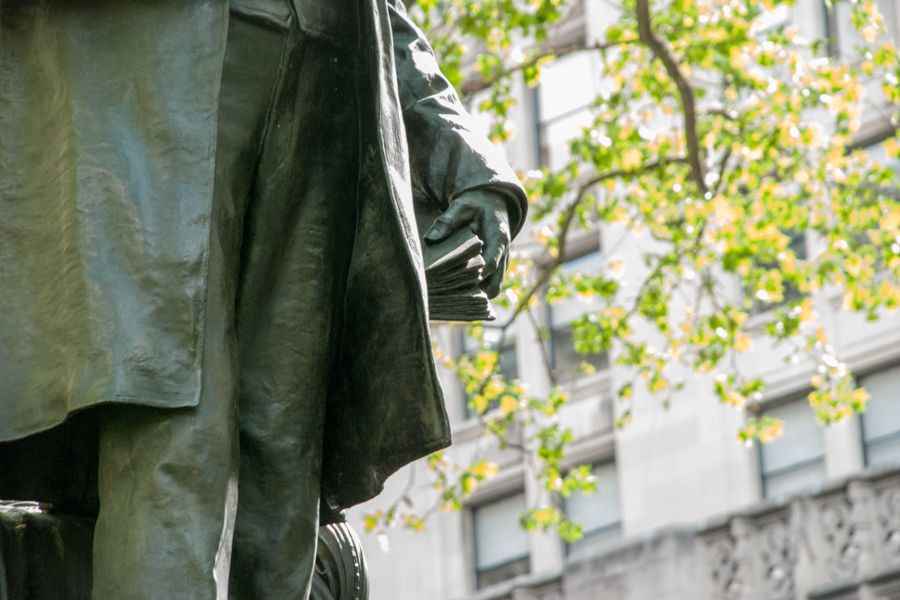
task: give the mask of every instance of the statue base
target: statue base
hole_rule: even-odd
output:
[[[0,600],[91,600],[91,553],[94,522],[89,518],[47,512],[39,504],[22,502],[0,502]],[[349,526],[342,523],[320,528],[311,600],[368,600],[368,589],[365,561],[358,538]]]

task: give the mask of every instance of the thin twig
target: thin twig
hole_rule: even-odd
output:
[[[460,87],[460,94],[463,98],[467,98],[490,87],[498,81],[515,73],[532,67],[544,60],[550,58],[558,59],[579,51],[604,51],[611,48],[632,43],[628,41],[587,44],[582,42],[556,47],[542,48],[540,52],[519,63],[503,68],[488,79],[478,76],[474,77],[463,82]]]
[[[553,367],[547,351],[545,340],[540,335],[540,325],[531,310],[526,310],[525,312],[532,326],[539,335],[540,343],[538,344],[542,360],[546,370],[551,385],[556,385],[556,378]]]
[[[684,157],[670,157],[650,162],[636,169],[628,170],[613,170],[590,177],[583,181],[579,187],[574,199],[564,210],[561,216],[557,253],[553,260],[543,268],[537,279],[517,303],[511,315],[501,327],[504,330],[511,325],[520,314],[529,306],[532,299],[549,280],[557,268],[566,261],[566,246],[568,233],[575,220],[578,210],[589,190],[594,186],[604,181],[617,178],[635,176],[673,164],[685,164],[689,161]]]

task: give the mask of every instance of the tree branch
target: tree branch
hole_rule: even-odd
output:
[[[543,60],[551,57],[560,58],[579,51],[602,51],[614,47],[630,43],[626,41],[616,42],[587,44],[582,42],[556,47],[545,48],[521,63],[509,66],[496,73],[492,78],[488,79],[478,76],[465,80],[460,87],[460,94],[465,100],[473,95],[490,87],[499,80],[512,74],[534,66]]]
[[[708,191],[706,186],[697,130],[697,120],[694,93],[688,81],[679,68],[673,55],[652,29],[649,5],[649,0],[636,0],[636,13],[639,38],[663,64],[668,74],[677,86],[682,107],[684,122],[686,146],[692,178],[700,190],[704,195]]]
[[[549,356],[548,355],[546,341],[541,337],[539,345],[542,361],[551,384],[552,385],[557,385],[556,376]],[[531,310],[526,310],[525,312],[532,326],[539,336],[540,337],[541,327]]]
[[[543,268],[538,278],[527,291],[518,302],[509,318],[501,327],[505,331],[523,311],[527,309],[532,299],[548,281],[557,268],[566,261],[566,245],[568,232],[575,221],[578,209],[587,193],[592,187],[604,181],[622,177],[635,176],[673,164],[688,164],[688,159],[684,157],[671,157],[652,161],[632,170],[622,170],[618,169],[595,175],[584,180],[579,187],[575,197],[562,213],[558,238],[558,253],[551,262]]]

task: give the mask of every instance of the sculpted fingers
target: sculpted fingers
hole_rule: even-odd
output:
[[[425,240],[432,243],[437,242],[447,238],[451,233],[470,222],[474,216],[472,207],[464,203],[452,203],[448,209],[436,219],[431,227],[425,236]]]
[[[496,269],[486,278],[481,282],[481,287],[489,298],[494,298],[499,294],[503,278],[508,265],[508,255],[504,254],[502,258],[500,267]]]
[[[502,195],[482,190],[474,190],[458,196],[450,205],[447,211],[438,217],[425,235],[425,241],[429,243],[440,242],[462,227],[469,227],[483,242],[482,254],[485,264],[480,285],[490,298],[499,293],[504,273],[508,264],[508,248],[511,241],[511,233],[506,202]]]
[[[485,278],[490,276],[499,269],[501,262],[506,254],[510,240],[510,233],[508,223],[494,215],[489,215],[484,218],[481,234],[485,245],[483,255],[486,264],[484,271]]]

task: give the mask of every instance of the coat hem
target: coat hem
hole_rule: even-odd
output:
[[[119,394],[106,399],[71,408],[60,418],[51,419],[18,431],[6,432],[0,430],[0,443],[13,442],[60,426],[75,415],[103,407],[122,405],[175,410],[196,407],[199,403],[199,397],[185,400],[151,400],[127,394]]]
[[[374,479],[377,483],[374,487],[366,489],[357,489],[358,493],[347,495],[333,495],[334,500],[330,504],[342,511],[377,497],[383,490],[385,481],[403,467],[425,456],[450,446],[452,439],[448,436],[443,436],[427,444],[419,444],[394,452],[388,457],[378,461],[378,465],[387,465],[373,471]]]

